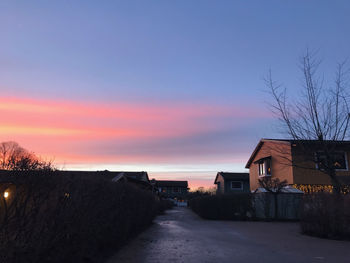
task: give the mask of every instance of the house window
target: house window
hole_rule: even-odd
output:
[[[178,187],[174,187],[173,190],[174,193],[179,193],[180,191]]]
[[[348,170],[347,157],[345,152],[335,152],[331,154],[330,153],[329,160],[332,164],[333,162],[333,168],[336,170]],[[316,168],[319,169],[323,169],[323,168],[328,166],[327,163],[327,158],[324,152],[317,152],[316,155]]]
[[[231,181],[231,189],[234,190],[243,190],[243,182],[239,181]]]
[[[262,160],[258,162],[258,172],[259,176],[270,176],[271,174],[271,158],[265,158],[267,159],[262,159]]]
[[[265,166],[264,162],[262,162],[258,164],[259,170],[259,176],[265,175]]]

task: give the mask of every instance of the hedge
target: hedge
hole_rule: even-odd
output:
[[[192,210],[196,213],[203,218],[207,219],[226,220],[247,220],[253,217],[253,211],[251,199],[252,198],[251,194],[247,193],[241,193],[243,194],[221,195],[206,195],[198,197],[191,199],[189,204]]]
[[[127,183],[113,183],[109,181],[90,177],[82,178],[77,178],[61,175],[54,175],[50,173],[34,175],[30,173],[26,176],[12,177],[11,194],[6,200],[2,194],[0,200],[0,262],[103,262],[107,255],[122,245],[126,243],[128,239],[141,231],[151,224],[158,211],[158,201],[150,191],[145,191]],[[8,186],[2,184],[3,188]]]
[[[302,204],[300,225],[301,223],[301,229],[304,234],[326,238],[337,239],[350,239],[350,195],[346,195],[325,193],[314,193],[316,194],[305,195]]]

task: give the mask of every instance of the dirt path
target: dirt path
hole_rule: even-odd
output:
[[[227,262],[265,262],[272,263],[276,262],[297,263],[301,262],[310,263],[315,262],[350,263],[350,242],[335,241],[316,238],[300,235],[297,223],[248,222],[220,221],[211,221],[201,219],[188,208],[176,208],[157,218],[155,224],[139,236],[106,262],[110,263],[125,262],[125,263],[136,262]]]

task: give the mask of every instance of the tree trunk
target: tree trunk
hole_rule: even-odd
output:
[[[334,169],[333,169],[328,172],[328,173],[331,179],[333,188],[333,193],[336,194],[340,194],[341,192],[341,184],[336,176],[336,173]]]

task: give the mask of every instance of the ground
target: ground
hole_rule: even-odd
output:
[[[307,262],[323,262],[350,263],[350,242],[321,239],[307,236],[301,234],[298,223],[272,222],[213,221],[201,219],[188,208],[181,208],[177,207],[166,212],[166,214],[158,217],[150,228],[141,234],[108,260],[107,263],[114,263],[121,262],[125,263],[138,262],[146,263],[151,262],[225,262],[267,262],[271,263],[278,262],[292,263]]]

